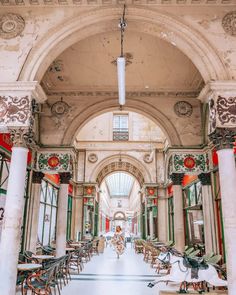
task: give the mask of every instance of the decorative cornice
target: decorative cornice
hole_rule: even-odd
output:
[[[207,103],[208,103],[212,96],[235,96],[236,90],[236,81],[234,80],[229,80],[225,81],[212,81],[207,83],[203,89],[202,89],[197,98],[201,101]]]
[[[202,185],[211,185],[211,174],[209,173],[202,173],[198,175],[198,177]]]
[[[135,97],[168,97],[187,98],[194,98],[198,97],[200,92],[198,91],[127,91],[126,93],[126,97],[130,98]],[[46,92],[49,97],[51,96],[64,97],[72,96],[93,97],[118,97],[118,92],[116,91],[66,91],[58,92],[52,91],[48,91]]]
[[[184,173],[173,173],[170,175],[170,179],[172,180],[173,185],[182,185],[183,177],[184,177]]]
[[[39,103],[42,103],[46,101],[47,100],[47,96],[44,91],[40,84],[36,81],[19,81],[15,82],[1,82],[0,85],[0,93],[6,92],[7,93],[13,95],[18,95],[21,93],[25,94],[27,93],[28,94]]]
[[[147,0],[125,0],[127,1],[119,0],[61,0],[12,0],[14,1],[9,0],[5,0],[0,2],[0,6],[19,6],[25,6],[23,7],[31,6],[35,7],[44,6],[48,7],[69,6],[74,6],[81,7],[88,6],[93,7],[99,6],[120,5],[124,3],[128,5],[138,5],[159,6],[163,6],[167,5],[176,6],[184,6],[182,5],[191,6],[220,6],[218,5],[224,6],[228,6],[235,5],[234,0],[210,0],[212,1],[204,0],[151,0],[153,1]]]

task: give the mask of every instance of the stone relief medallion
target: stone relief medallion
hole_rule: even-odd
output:
[[[181,101],[177,102],[174,106],[174,110],[177,116],[180,117],[190,117],[192,115],[193,109],[192,105],[189,103],[185,101]]]
[[[228,125],[228,126],[226,127],[231,127],[230,124],[231,126],[231,123],[233,128],[235,126],[236,122],[236,97],[230,97],[226,99],[226,98],[219,96],[218,97],[216,105],[216,110],[218,115],[218,119],[222,125]]]
[[[144,162],[149,164],[150,163],[153,161],[153,158],[150,153],[146,153],[143,157],[143,160]]]
[[[51,107],[51,111],[53,115],[58,116],[62,116],[68,114],[70,107],[67,103],[61,100],[62,101],[58,101],[54,103]]]
[[[88,161],[92,163],[93,163],[97,162],[98,158],[98,156],[94,153],[92,153],[88,155]]]
[[[225,32],[230,35],[235,36],[236,36],[236,11],[232,11],[234,12],[230,12],[225,15],[222,21],[222,26]]]
[[[14,38],[22,33],[25,27],[25,22],[23,18],[19,15],[17,14],[10,13],[0,16],[0,37],[4,39],[10,39]]]

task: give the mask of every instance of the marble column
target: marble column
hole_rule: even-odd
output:
[[[40,203],[41,185],[44,174],[41,172],[35,171],[33,172],[32,183],[33,183],[32,188],[32,202],[31,223],[30,233],[29,246],[29,250],[35,253],[36,251],[37,242],[38,238],[38,225],[39,215]]]
[[[167,237],[168,223],[167,224],[168,216],[168,212],[167,208],[168,200],[165,196],[165,190],[167,189],[159,189],[158,196],[159,194],[158,201],[158,237],[159,241],[166,243],[168,239]]]
[[[150,239],[153,239],[154,238],[154,234],[153,219],[153,212],[152,208],[149,208],[149,233]]]
[[[3,295],[15,295],[16,284],[17,268],[21,237],[21,228],[23,216],[24,195],[27,163],[28,149],[22,145],[22,141],[20,139],[18,143],[14,141],[14,145],[12,149],[12,153],[10,167],[7,191],[5,209],[5,214],[2,233],[0,248],[0,293]],[[24,138],[19,129],[17,136]]]
[[[216,253],[217,249],[216,248],[216,239],[215,224],[214,211],[213,200],[211,184],[211,174],[209,173],[202,173],[198,175],[198,177],[201,182],[202,186],[202,202],[203,210],[204,228],[205,250],[206,254],[212,252]]]
[[[56,257],[60,257],[64,255],[65,255],[66,251],[65,252],[66,244],[66,240],[67,220],[68,200],[68,192],[69,182],[71,178],[71,174],[68,172],[64,172],[66,173],[60,173],[60,186],[58,198],[57,220],[56,239]]]
[[[183,173],[171,173],[170,177],[173,183],[173,194],[174,214],[174,230],[175,248],[181,252],[183,252],[185,247],[185,242],[184,221],[183,203],[182,190],[182,182],[184,175]]]
[[[228,288],[228,295],[236,295],[236,174],[235,159],[233,147],[233,144],[235,140],[236,133],[236,129],[216,128],[215,132],[209,136],[215,146],[217,150],[218,158],[219,174],[221,194],[224,231],[225,242],[226,250],[226,257]]]

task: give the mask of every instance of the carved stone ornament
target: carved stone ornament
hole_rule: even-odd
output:
[[[153,158],[151,154],[152,153],[146,153],[143,157],[143,161],[148,164],[153,162]]]
[[[184,173],[172,173],[170,176],[170,178],[173,183],[173,185],[182,185],[183,177],[184,177]]]
[[[16,129],[11,128],[10,130],[9,128],[10,133],[10,137],[13,144],[13,146],[18,147],[26,147],[31,146],[34,142],[34,138],[33,140],[34,134],[31,133],[29,129],[25,128],[14,128]]]
[[[192,105],[189,103],[185,101],[181,101],[177,102],[174,106],[174,110],[177,116],[180,117],[190,117],[192,115],[193,109]]]
[[[231,129],[227,128],[216,128],[214,132],[209,135],[209,139],[212,141],[217,150],[233,148],[235,140],[236,134],[236,128]]]
[[[22,33],[25,27],[25,22],[23,18],[18,14],[9,13],[1,16],[0,17],[0,37],[4,39],[11,39],[16,37]]]
[[[31,103],[30,98],[26,95],[27,96],[20,97],[4,96],[0,96],[0,125],[9,126],[18,126],[20,127],[29,125],[29,122],[31,114]]]
[[[226,99],[226,98],[219,96],[218,97],[216,107],[216,108],[218,119],[222,125],[226,125],[230,128],[229,124],[233,126],[236,126],[236,97],[230,97]]]
[[[88,155],[88,161],[92,163],[93,163],[97,162],[98,158],[98,156],[94,153],[92,153]]]
[[[236,36],[236,11],[232,11],[232,12],[227,13],[224,17],[222,21],[222,25],[225,32],[230,35],[235,36]]]
[[[61,100],[56,102],[51,106],[51,110],[52,114],[59,117],[64,115],[68,114],[70,107],[67,103]]]
[[[216,128],[216,112],[215,103],[213,99],[211,99],[208,104],[209,110],[209,119],[208,130],[208,134],[211,134]]]

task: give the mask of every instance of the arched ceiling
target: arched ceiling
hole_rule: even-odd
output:
[[[177,91],[198,91],[201,89],[203,82],[201,75],[191,61],[180,50],[176,48],[174,43],[171,45],[165,41],[147,34],[129,31],[129,25],[125,33],[124,50],[130,63],[126,69],[126,91]],[[120,39],[119,30],[115,31],[96,35],[83,40],[73,45],[63,52],[51,65],[43,77],[42,84],[48,94],[57,92],[58,94],[67,92],[106,91],[117,91],[117,78],[116,67],[113,62],[120,55]]]

